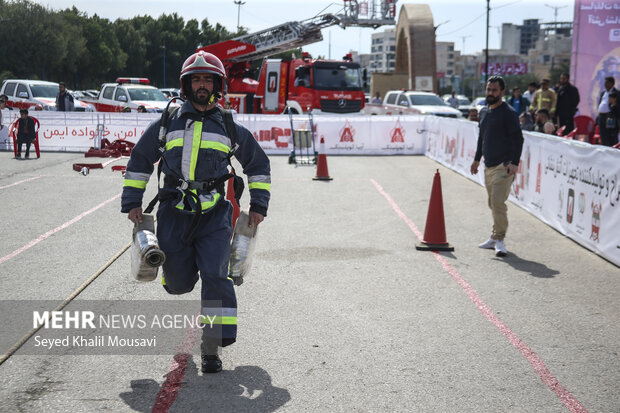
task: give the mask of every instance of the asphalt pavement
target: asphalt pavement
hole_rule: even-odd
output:
[[[567,238],[518,207],[509,204],[508,257],[501,258],[476,246],[490,235],[491,217],[483,188],[423,156],[363,157],[328,157],[331,182],[313,182],[314,167],[288,165],[286,156],[273,156],[272,164],[272,199],[267,219],[260,225],[251,274],[237,290],[239,306],[238,342],[222,351],[223,373],[202,375],[197,340],[182,331],[177,340],[189,353],[149,355],[101,354],[28,355],[17,352],[0,365],[0,412],[151,412],[394,411],[419,412],[620,412],[620,269]],[[199,300],[199,288],[183,296],[168,296],[158,280],[142,284],[131,277],[128,251],[103,270],[103,266],[131,241],[131,224],[120,211],[121,173],[111,171],[110,166],[126,164],[125,158],[85,176],[72,170],[72,163],[105,161],[75,153],[43,153],[40,159],[15,161],[8,152],[0,152],[0,202],[4,218],[0,247],[1,301],[49,300],[49,304],[62,302],[96,272],[101,274],[74,299],[116,302],[138,300]],[[418,232],[424,232],[434,171],[440,171],[447,238],[456,251],[439,253],[416,251]],[[155,178],[147,185],[148,200],[156,192]],[[17,339],[29,331],[10,331]],[[4,317],[4,330],[12,324]]]

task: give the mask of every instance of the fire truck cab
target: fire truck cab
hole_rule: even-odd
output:
[[[311,59],[306,53],[302,59],[294,59],[290,61],[283,61],[279,59],[267,59],[262,66],[255,98],[262,113],[281,113],[290,109],[294,113],[316,112],[331,113],[355,113],[360,111],[364,105],[363,80],[359,64],[351,61],[335,61]]]

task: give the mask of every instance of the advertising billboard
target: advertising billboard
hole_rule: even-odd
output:
[[[581,100],[578,113],[596,118],[600,93],[603,89],[605,77],[612,76],[616,79],[616,88],[620,82],[620,0],[593,1],[575,0],[573,40],[571,60],[571,79],[580,92]]]

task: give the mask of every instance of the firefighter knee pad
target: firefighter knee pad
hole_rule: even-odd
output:
[[[162,286],[166,291],[167,292],[172,295],[180,295],[185,294],[190,292],[194,289],[194,285],[193,285],[188,288],[182,289],[177,289],[173,290],[173,289],[169,287],[170,286],[166,284]]]
[[[185,286],[170,286],[170,280],[165,278],[164,274],[162,274],[162,286],[168,294],[175,295],[179,295],[191,292],[194,288],[196,281],[192,283]]]

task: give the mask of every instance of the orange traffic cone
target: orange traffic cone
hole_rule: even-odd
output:
[[[228,186],[226,192],[226,199],[230,201],[233,206],[232,228],[234,234],[235,225],[240,213],[240,207],[237,202],[235,198],[235,193],[233,183],[233,179],[228,179]]]
[[[433,184],[425,228],[424,237],[421,243],[416,246],[416,250],[433,251],[454,251],[454,248],[447,242],[446,237],[441,182],[439,171],[438,169],[433,179]]]
[[[333,179],[329,176],[327,163],[325,151],[325,143],[324,138],[321,138],[319,148],[319,152],[317,162],[317,173],[313,180],[329,181]]]

